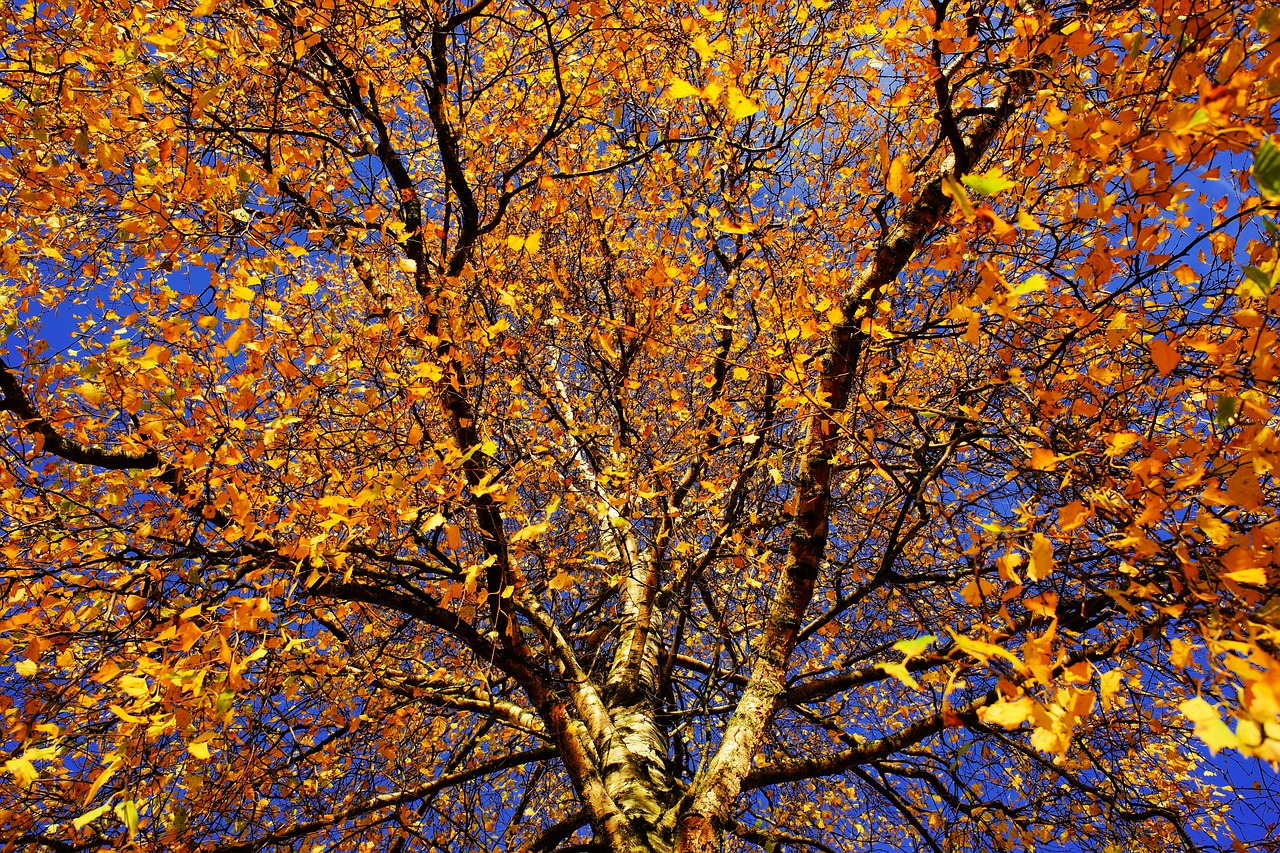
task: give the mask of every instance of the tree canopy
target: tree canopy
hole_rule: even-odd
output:
[[[1210,753],[1280,762],[1280,526],[1277,509],[1280,148],[1275,144],[1280,15],[1274,4],[1233,0],[709,0],[703,5],[622,0],[35,0],[0,11],[0,712],[0,847],[18,851],[779,851],[1191,850],[1232,844],[1234,793]]]

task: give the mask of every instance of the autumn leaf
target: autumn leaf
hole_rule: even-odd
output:
[[[728,234],[746,234],[751,233],[756,230],[754,224],[747,222],[733,222],[726,220],[721,220],[716,222],[716,227],[718,231]]]
[[[1082,526],[1088,518],[1089,512],[1087,507],[1080,501],[1072,501],[1061,508],[1058,513],[1059,527],[1063,532],[1069,532]]]
[[[1053,544],[1047,537],[1040,533],[1035,533],[1033,539],[1028,566],[1028,577],[1034,581],[1042,580],[1050,576],[1054,571],[1056,567]]]
[[[1238,740],[1226,723],[1222,721],[1219,711],[1202,698],[1197,696],[1180,702],[1178,707],[1182,714],[1194,724],[1196,736],[1207,745],[1211,753],[1215,754],[1223,749],[1237,747]]]
[[[701,95],[701,91],[696,87],[681,79],[673,77],[671,80],[665,93],[668,98],[677,99]]]
[[[953,200],[963,215],[969,219],[973,218],[975,211],[963,186],[956,180],[954,175],[948,174],[942,178],[942,190],[945,196]]]
[[[1014,185],[1013,181],[1004,178],[998,169],[994,168],[981,175],[968,174],[961,177],[961,183],[983,196],[993,196]]]
[[[39,778],[39,773],[28,759],[22,756],[18,756],[7,760],[4,765],[6,769],[14,778],[15,782],[19,788],[27,788]]]
[[[103,805],[84,813],[72,821],[72,825],[77,831],[82,829],[91,823],[111,809],[111,804],[103,804]]]
[[[1226,579],[1238,583],[1265,586],[1268,579],[1267,572],[1262,567],[1251,567],[1228,572],[1222,576]]]
[[[913,186],[915,177],[904,158],[898,157],[893,159],[890,163],[886,179],[886,189],[891,194],[901,199]]]
[[[727,91],[727,102],[730,115],[736,121],[744,119],[760,111],[762,107],[735,87],[730,87]]]
[[[1152,360],[1161,376],[1167,376],[1175,369],[1181,360],[1181,356],[1171,343],[1158,339],[1152,339],[1149,345]]]
[[[1025,722],[1029,720],[1035,707],[1035,702],[1029,697],[1023,696],[1012,702],[1002,699],[991,705],[979,709],[978,714],[981,720],[985,723],[1002,727],[1007,730],[1012,730],[1018,728]]]
[[[904,685],[913,690],[920,690],[921,686],[903,663],[882,663],[878,667],[887,674],[895,678]]]
[[[905,659],[910,659],[918,656],[924,652],[929,646],[935,643],[938,639],[936,635],[929,634],[927,635],[922,635],[911,640],[901,640],[894,643],[893,648],[903,654]]]
[[[535,539],[549,530],[550,526],[548,522],[543,521],[532,524],[523,528],[511,535],[510,542],[516,542],[527,541]]]

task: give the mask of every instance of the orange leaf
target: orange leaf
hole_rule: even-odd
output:
[[[1150,353],[1153,361],[1159,373],[1163,376],[1167,376],[1174,370],[1181,360],[1181,355],[1171,343],[1158,339],[1152,339],[1149,344]]]

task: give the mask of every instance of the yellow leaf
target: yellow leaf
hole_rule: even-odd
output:
[[[1022,662],[1013,654],[1001,646],[967,637],[948,629],[956,647],[967,654],[985,663],[992,657],[1003,658],[1022,670],[1024,668]]]
[[[937,636],[932,634],[922,635],[910,640],[901,640],[894,643],[892,647],[904,655],[904,662],[921,654],[931,645],[937,641]]]
[[[961,594],[967,603],[975,607],[981,605],[982,601],[995,593],[998,588],[992,583],[984,578],[970,579],[961,589]]]
[[[1030,465],[1033,470],[1050,471],[1056,467],[1057,461],[1057,456],[1051,449],[1040,447],[1033,449],[1030,455]]]
[[[904,663],[883,663],[878,666],[882,671],[896,678],[904,685],[914,690],[919,690],[920,686],[917,681],[906,668]]]
[[[942,190],[944,195],[952,199],[967,219],[972,219],[975,213],[974,209],[963,186],[955,179],[954,175],[948,174],[942,178]]]
[[[733,369],[733,377],[735,380],[744,381],[750,378],[750,372],[747,368],[738,366]]]
[[[1046,280],[1043,275],[1036,274],[1029,277],[1023,282],[1009,289],[1010,295],[1019,298],[1033,292],[1044,291],[1048,289],[1048,285]]]
[[[519,251],[524,247],[525,241],[525,237],[517,235],[509,235],[507,238],[507,244],[510,249],[514,251]]]
[[[1239,742],[1228,726],[1221,718],[1217,709],[1200,697],[1195,697],[1184,701],[1178,706],[1183,715],[1194,724],[1196,734],[1208,747],[1211,753],[1215,754],[1223,748],[1236,748]]]
[[[108,707],[115,715],[125,722],[137,724],[146,722],[145,718],[131,714],[118,705],[111,703]]]
[[[1253,473],[1251,468],[1242,466],[1226,481],[1226,492],[1233,502],[1245,509],[1256,509],[1261,503],[1263,496],[1257,477]]]
[[[1055,570],[1055,564],[1053,546],[1050,540],[1042,534],[1036,533],[1033,538],[1030,561],[1028,567],[1028,576],[1031,580],[1036,581],[1046,578]]]
[[[221,0],[200,0],[193,9],[192,15],[196,17],[201,17],[211,15],[217,8]]]
[[[1050,728],[1036,727],[1030,739],[1030,745],[1041,752],[1052,753],[1060,753],[1064,751],[1067,745],[1066,740],[1061,733]]]
[[[729,111],[734,120],[742,120],[760,111],[761,107],[735,87],[730,87],[727,96]]]
[[[15,778],[18,787],[23,788],[27,787],[39,778],[39,774],[31,763],[24,757],[16,757],[7,761],[4,766]]]
[[[892,160],[889,167],[886,182],[886,188],[890,194],[900,198],[913,186],[915,175],[910,170],[904,157],[900,155]]]
[[[1172,664],[1176,667],[1184,669],[1191,665],[1195,646],[1178,638],[1173,638],[1170,643],[1170,659]]]
[[[76,387],[76,391],[85,401],[91,405],[97,405],[105,399],[105,394],[102,389],[90,382],[83,382]]]
[[[665,95],[671,98],[684,98],[701,94],[700,90],[682,79],[673,77],[670,82]]]
[[[1035,707],[1035,703],[1030,697],[1024,696],[1012,702],[1001,699],[993,705],[979,709],[977,713],[982,721],[990,725],[997,725],[1007,730],[1011,730],[1017,728],[1030,718]]]
[[[1024,210],[1019,210],[1016,216],[1017,225],[1025,230],[1035,232],[1041,230],[1041,227],[1037,220]]]
[[[187,745],[188,752],[193,756],[202,760],[207,760],[210,756],[210,751],[207,743],[199,742],[192,742]]]
[[[1089,509],[1081,502],[1077,500],[1064,505],[1058,512],[1059,529],[1066,533],[1083,526],[1089,515]]]
[[[1012,186],[1013,182],[1003,177],[999,169],[993,168],[981,175],[964,175],[960,181],[966,186],[984,196],[992,196]]]
[[[145,678],[133,675],[121,677],[120,684],[121,691],[134,698],[143,698],[148,696],[150,691]]]
[[[531,540],[544,533],[550,528],[549,523],[544,521],[533,524],[523,528],[512,535],[510,541],[515,542],[526,541]]]
[[[111,808],[110,804],[104,804],[79,816],[72,821],[73,828],[79,831],[105,813]]]
[[[131,839],[137,833],[139,822],[139,813],[135,801],[131,800],[126,800],[114,806],[114,812],[126,826]]]
[[[1116,698],[1125,680],[1125,672],[1120,669],[1113,669],[1101,675],[1100,680],[1101,694],[1104,707],[1109,709],[1116,706],[1122,706],[1124,702]]]
[[[228,352],[233,354],[237,352],[242,344],[251,338],[252,332],[251,323],[243,322],[237,326],[235,330],[228,338],[226,342],[226,347]]]
[[[1222,576],[1228,580],[1239,583],[1262,586],[1267,585],[1267,576],[1266,571],[1262,568],[1254,567],[1228,572]]]
[[[1023,558],[1021,554],[1017,552],[1013,552],[1004,554],[997,558],[997,566],[1000,577],[1006,582],[1021,585],[1022,581],[1016,570],[1022,564]]]
[[[750,233],[755,230],[755,226],[748,222],[736,223],[725,220],[718,220],[715,227],[723,233],[736,234],[745,234]]]
[[[1231,531],[1230,527],[1206,509],[1202,507],[1196,518],[1196,525],[1214,545],[1220,546],[1225,544],[1230,537]]]
[[[538,251],[542,234],[541,230],[535,230],[526,237],[524,243],[524,249],[528,254],[533,255]]]
[[[36,673],[38,669],[38,665],[33,661],[24,659],[19,661],[15,664],[15,668],[18,674],[24,677],[33,677]]]
[[[1107,447],[1105,452],[1108,457],[1116,458],[1122,455],[1140,440],[1141,436],[1135,433],[1126,431],[1109,434],[1103,437]]]
[[[714,49],[702,34],[693,39],[691,45],[702,61],[705,62],[711,59],[715,53]]]

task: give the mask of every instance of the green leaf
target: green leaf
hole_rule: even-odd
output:
[[[911,640],[902,640],[894,643],[893,648],[903,654],[907,660],[908,659],[918,656],[930,645],[934,643],[938,639],[936,635],[923,635]]]
[[[1214,418],[1214,423],[1219,427],[1226,427],[1230,425],[1235,416],[1237,405],[1237,400],[1230,396],[1222,395],[1217,397],[1216,410]]]
[[[1280,148],[1269,138],[1258,147],[1251,172],[1261,194],[1268,201],[1275,202],[1280,201]]]
[[[1270,294],[1272,287],[1271,276],[1259,267],[1253,266],[1247,266],[1242,269],[1245,277],[1236,291],[1237,295],[1246,298],[1264,298]]]
[[[1003,177],[998,170],[992,169],[982,175],[964,175],[961,179],[963,184],[983,196],[992,196],[1013,186],[1014,182]]]

